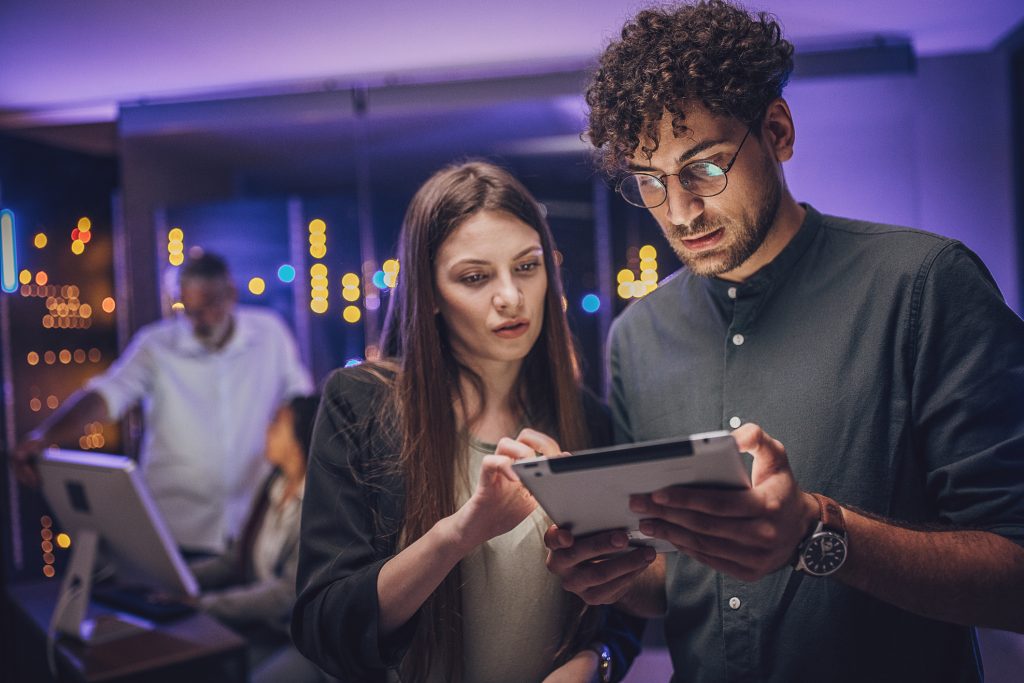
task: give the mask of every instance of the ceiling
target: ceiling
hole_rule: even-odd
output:
[[[284,92],[322,86],[332,88],[362,82],[388,83],[486,74],[527,73],[586,66],[618,30],[626,18],[647,3],[616,0],[518,0],[514,2],[382,0],[300,0],[291,2],[260,0],[37,0],[32,2],[0,1],[0,128],[20,128],[113,121],[119,103],[137,103],[151,99],[216,97],[232,92]],[[920,56],[990,50],[1024,20],[1024,2],[1005,0],[750,0],[749,7],[769,9],[781,18],[788,36],[799,46],[827,47],[874,35],[908,38]]]

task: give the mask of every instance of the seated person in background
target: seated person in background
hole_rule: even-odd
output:
[[[265,458],[275,468],[261,486],[239,538],[224,554],[194,562],[191,568],[203,591],[197,606],[248,638],[250,647],[250,667],[253,681],[322,681],[317,668],[296,651],[288,636],[288,622],[294,602],[302,498],[305,484],[306,464],[313,424],[319,402],[318,397],[297,397],[278,410],[266,432]]]
[[[303,513],[297,602],[291,629],[297,647],[325,670],[347,681],[457,681],[499,683],[618,680],[638,650],[641,624],[607,608],[587,608],[546,570],[543,535],[551,523],[511,470],[513,459],[562,452],[553,438],[538,439],[531,426],[555,435],[569,449],[605,444],[612,438],[606,409],[582,390],[578,363],[562,302],[562,290],[553,239],[537,202],[513,176],[489,163],[471,162],[446,168],[432,176],[411,200],[398,241],[402,273],[393,292],[382,342],[388,360],[334,372],[327,382],[313,440]]]

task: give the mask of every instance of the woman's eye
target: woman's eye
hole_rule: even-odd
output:
[[[536,270],[540,265],[540,263],[536,261],[533,261],[525,263],[519,265],[518,270],[522,272],[530,272]]]
[[[472,285],[477,284],[481,282],[486,279],[485,275],[478,273],[474,273],[462,277],[459,280],[465,284]]]

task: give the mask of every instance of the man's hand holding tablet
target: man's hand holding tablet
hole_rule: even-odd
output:
[[[640,529],[652,538],[662,540],[697,560],[740,580],[753,581],[788,564],[818,513],[816,500],[798,488],[782,444],[751,423],[732,432],[739,450],[753,455],[750,489],[727,490],[675,485],[630,497],[630,510],[644,519]],[[618,603],[622,608],[642,616],[657,616],[665,609],[664,563],[645,547],[612,557],[608,555],[626,546],[623,531],[611,531],[577,539],[566,530],[553,526],[544,537],[549,550],[548,568],[562,579],[563,587],[590,604]]]

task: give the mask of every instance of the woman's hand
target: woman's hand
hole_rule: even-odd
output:
[[[553,671],[544,679],[543,683],[590,683],[598,681],[598,658],[596,653],[590,650],[583,650],[575,655],[572,659]]]
[[[555,455],[561,452],[556,440],[532,429],[523,429],[515,440],[506,437],[499,440],[494,454],[483,457],[478,485],[472,497],[454,514],[461,543],[471,549],[484,542],[512,530],[532,513],[537,507],[536,501],[512,470],[512,463],[517,460],[534,457],[539,454]]]

